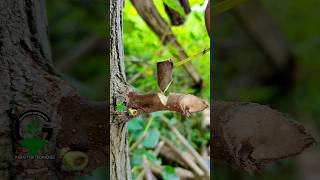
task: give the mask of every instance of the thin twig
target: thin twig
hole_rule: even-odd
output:
[[[161,117],[167,124],[172,131],[180,141],[186,148],[195,158],[197,162],[203,170],[204,170],[207,177],[210,177],[210,173],[207,166],[204,164],[204,160],[203,159],[200,155],[188,142],[175,127],[170,125],[167,118],[163,115],[161,115]]]
[[[155,154],[157,157],[162,147],[164,146],[165,142],[164,141],[160,141],[157,146],[155,152]],[[145,173],[145,169],[142,169],[141,173],[138,175],[136,179],[138,180],[142,180],[143,176],[144,178]]]
[[[144,155],[142,159],[142,161],[145,173],[146,180],[153,180],[153,175],[150,169],[148,161],[145,155]]]
[[[177,148],[171,141],[164,137],[161,137],[161,141],[162,139],[178,157],[194,171],[199,177],[203,177],[205,174],[203,170],[199,167],[198,166],[194,161],[184,154],[188,152],[183,153],[178,149]]]

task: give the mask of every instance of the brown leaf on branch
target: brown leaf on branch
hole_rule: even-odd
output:
[[[172,82],[172,79],[173,63],[171,59],[170,60],[162,61],[157,63],[157,75],[158,85],[162,92],[164,92],[168,89]]]
[[[222,160],[226,162],[237,169],[243,170],[252,173],[259,170],[267,164],[282,159],[299,154],[306,148],[312,145],[315,141],[312,136],[307,133],[303,126],[290,120],[285,115],[266,106],[253,103],[231,102],[215,102],[212,107],[213,137],[213,155],[214,159]]]

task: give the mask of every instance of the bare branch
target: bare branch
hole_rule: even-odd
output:
[[[127,106],[130,108],[136,109],[138,111],[137,116],[143,114],[154,112],[158,111],[167,110],[173,111],[181,113],[186,116],[191,116],[192,113],[198,112],[203,110],[207,108],[208,107],[207,103],[203,100],[195,96],[189,94],[171,93],[170,93],[168,97],[167,97],[160,93],[151,93],[143,95],[139,95],[131,91],[128,95],[129,101]]]

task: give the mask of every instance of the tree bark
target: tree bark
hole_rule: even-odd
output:
[[[111,74],[110,93],[110,102],[113,102],[115,97],[120,96],[127,98],[128,90],[129,90],[126,81],[125,73],[124,68],[124,58],[122,36],[122,12],[124,1],[122,0],[112,0],[110,3],[110,15],[111,19],[110,22],[111,32],[110,36],[111,40],[110,63]],[[131,179],[130,170],[128,151],[128,131],[126,122],[128,119],[127,115],[123,113],[117,113],[119,114],[112,113],[110,116],[110,164],[111,180],[120,180]],[[115,109],[111,109],[111,112],[115,112]]]
[[[0,175],[1,179],[67,179],[80,173],[68,171],[59,155],[60,150],[63,148],[79,151],[88,155],[89,157],[88,165],[80,172],[85,174],[100,166],[106,165],[106,161],[108,153],[107,144],[107,134],[105,129],[107,128],[106,116],[102,116],[106,111],[106,103],[99,104],[90,102],[78,96],[75,90],[67,83],[59,78],[52,64],[50,47],[47,34],[47,23],[44,1],[30,0],[21,1],[19,0],[1,0],[0,5],[0,53],[1,60],[0,71],[0,100]],[[52,160],[38,159],[17,159],[15,155],[21,154],[22,147],[15,139],[12,135],[15,129],[13,125],[21,114],[31,109],[40,111],[46,114],[51,120],[51,124],[53,128],[52,138],[40,153],[50,154],[56,157]]]

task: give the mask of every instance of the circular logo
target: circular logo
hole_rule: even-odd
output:
[[[52,137],[53,132],[53,128],[51,126],[51,121],[47,115],[37,110],[32,110],[25,112],[20,115],[20,116],[14,124],[14,136],[16,141],[27,150],[30,155],[37,155],[40,150],[49,142]]]

